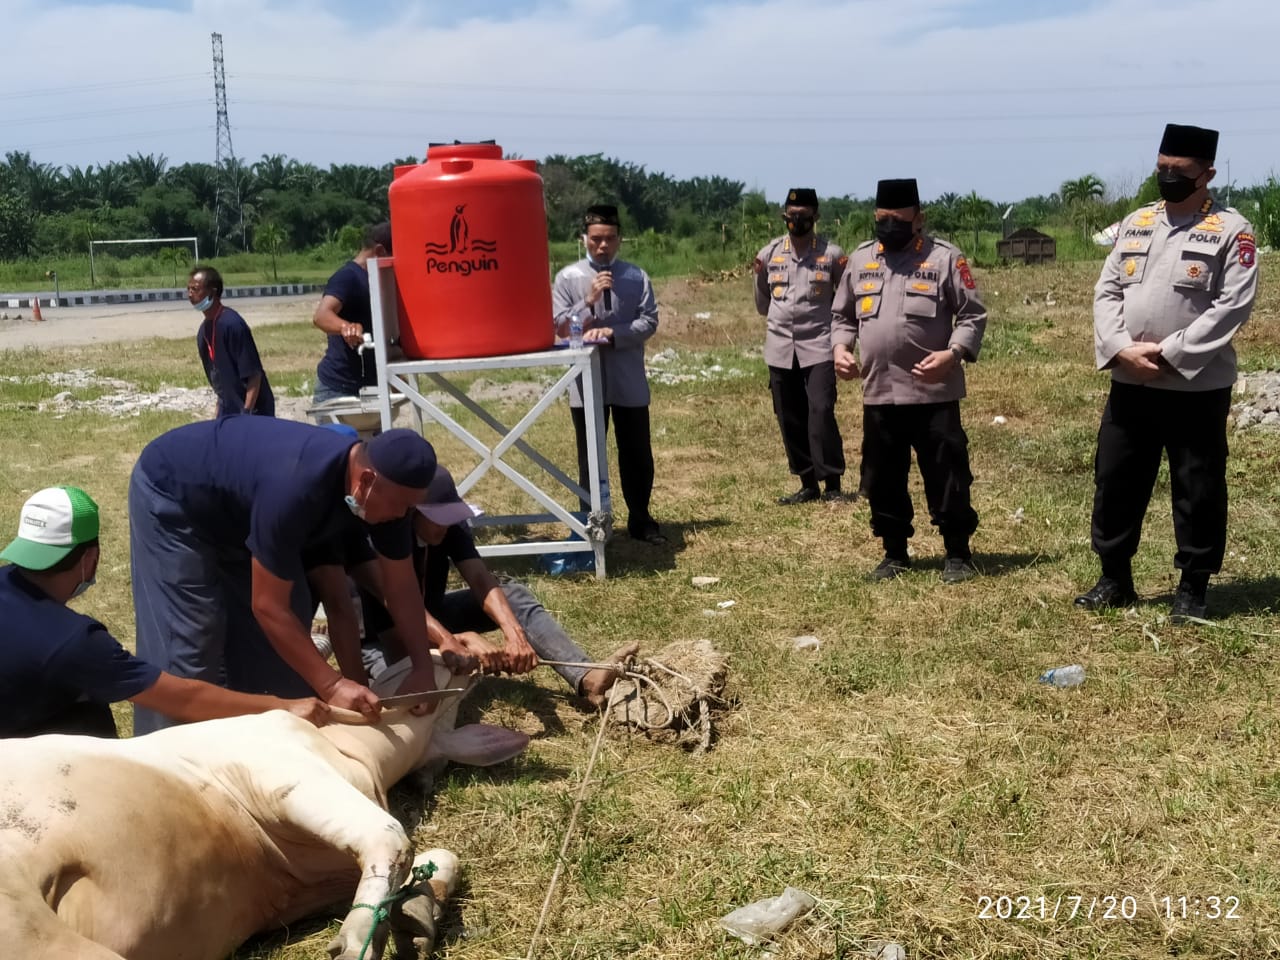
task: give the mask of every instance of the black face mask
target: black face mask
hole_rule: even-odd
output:
[[[1183,201],[1196,192],[1197,187],[1196,182],[1197,178],[1188,177],[1174,172],[1157,172],[1157,183],[1161,197],[1167,202],[1176,203]]]
[[[815,221],[813,217],[805,215],[785,217],[789,235],[800,237],[806,236],[812,232]]]
[[[914,227],[912,222],[891,218],[875,221],[875,236],[887,251],[895,252],[903,250],[910,242],[914,235]]]

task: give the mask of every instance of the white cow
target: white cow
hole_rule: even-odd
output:
[[[405,882],[415,858],[400,823],[386,811],[386,791],[405,774],[438,757],[481,766],[512,757],[528,744],[525,734],[476,724],[453,730],[457,700],[427,716],[389,710],[380,726],[314,726],[283,711],[175,727],[123,742],[62,735],[0,741],[0,955],[25,960],[221,960],[254,933],[271,930],[338,904],[376,904]],[[328,951],[342,960],[357,959],[373,926],[373,911],[353,905]],[[423,853],[441,869],[430,885],[441,903],[457,883],[457,858],[444,850]],[[456,679],[437,669],[439,684]]]

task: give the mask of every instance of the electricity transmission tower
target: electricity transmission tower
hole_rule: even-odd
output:
[[[217,186],[214,227],[214,256],[218,253],[221,230],[223,209],[228,199],[224,164],[235,159],[228,116],[222,41],[222,35],[214,31],[212,39],[213,70],[215,90],[216,120],[216,133],[215,172]]]

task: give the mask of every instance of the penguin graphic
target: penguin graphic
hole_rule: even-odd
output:
[[[466,253],[469,239],[469,227],[463,215],[466,204],[455,206],[455,213],[450,224],[450,253]]]

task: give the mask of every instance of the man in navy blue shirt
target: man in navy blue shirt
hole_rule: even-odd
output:
[[[366,686],[331,669],[310,640],[311,605],[302,555],[350,536],[352,527],[366,527],[377,553],[384,599],[413,661],[414,670],[403,686],[406,692],[435,687],[429,643],[410,556],[413,538],[407,515],[422,500],[437,465],[433,448],[420,434],[402,429],[387,431],[366,444],[315,426],[270,418],[234,417],[177,427],[146,446],[133,470],[129,493],[132,574],[139,656],[181,676],[196,677],[247,692],[302,695],[314,690],[325,702],[377,717],[379,700]],[[135,708],[135,729],[150,730],[164,722],[148,711]]]
[[[372,333],[370,291],[367,263],[368,259],[392,255],[392,241],[389,223],[384,222],[367,228],[361,250],[329,278],[313,318],[313,324],[328,335],[327,349],[317,367],[317,384],[313,399],[314,404],[344,396],[358,396],[362,387],[373,386],[378,382],[373,352],[358,353],[365,333]]]
[[[237,312],[223,305],[221,299],[224,289],[222,277],[216,269],[206,266],[198,266],[190,273],[187,288],[188,301],[204,316],[196,337],[197,350],[207,378],[217,397],[216,417],[245,413],[275,416],[275,401],[252,334],[246,322]]]
[[[18,535],[0,554],[9,565],[0,568],[0,623],[5,624],[0,647],[0,737],[23,737],[55,732],[113,737],[117,734],[109,703],[128,700],[181,723],[283,708],[316,723],[322,723],[328,708],[314,697],[296,701],[238,693],[195,680],[176,677],[128,653],[100,622],[67,608],[68,601],[83,594],[94,582],[100,558],[98,505],[80,488],[65,486],[42,489],[27,500],[20,513]]]

